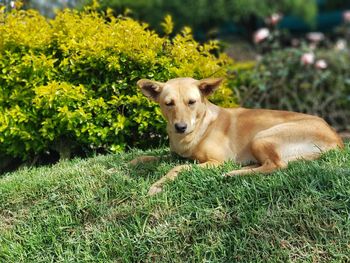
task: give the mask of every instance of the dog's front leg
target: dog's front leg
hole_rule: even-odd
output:
[[[169,159],[173,156],[170,154],[164,154],[166,155],[156,156],[148,156],[150,155],[136,157],[136,158],[128,162],[129,165],[134,165],[147,163],[160,161]]]
[[[185,170],[189,170],[191,169],[191,165],[179,165],[170,170],[168,173],[159,180],[152,185],[149,190],[148,195],[154,195],[161,192],[162,190],[163,185],[168,181],[173,181],[181,171]],[[197,166],[204,167],[215,167],[221,164],[221,162],[215,161],[207,161],[209,162],[202,163]]]
[[[164,176],[152,185],[149,190],[148,195],[154,195],[162,191],[162,188],[165,182],[175,180],[175,179],[179,173],[181,171],[185,169],[189,169],[192,167],[189,165],[180,165],[173,168]]]
[[[136,165],[141,163],[154,162],[159,160],[161,158],[154,156],[141,156],[139,157],[138,157],[134,159],[129,162],[130,165]]]

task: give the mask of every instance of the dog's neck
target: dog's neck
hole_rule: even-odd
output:
[[[192,156],[192,152],[201,141],[211,124],[217,119],[220,109],[219,107],[207,101],[207,107],[206,111],[201,119],[197,123],[195,129],[190,133],[185,135],[171,132],[171,127],[168,126],[167,129],[170,142],[170,147],[171,151],[176,153],[183,157],[188,158]]]

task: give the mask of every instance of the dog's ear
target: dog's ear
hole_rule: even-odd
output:
[[[158,99],[159,95],[161,92],[164,85],[164,83],[159,82],[151,80],[145,79],[139,79],[141,80],[137,81],[137,85],[141,88],[142,93],[147,97],[157,102],[158,102]]]
[[[223,78],[207,78],[198,81],[197,85],[201,92],[204,96],[208,96],[212,94],[217,89],[218,89],[223,80]]]

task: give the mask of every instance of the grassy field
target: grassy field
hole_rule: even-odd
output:
[[[125,163],[142,152],[134,152],[127,154],[100,156],[83,160],[78,159],[48,167],[25,169],[0,177],[0,262],[236,262],[350,262],[350,144],[345,151],[334,151],[323,156],[320,160],[311,162],[301,161],[290,164],[288,169],[268,175],[251,175],[243,177],[223,178],[221,174],[236,167],[230,162],[217,169],[195,169],[181,174],[176,181],[167,185],[163,193],[153,197],[147,197],[148,187],[174,165],[183,161],[175,159],[131,168]],[[167,150],[155,150],[147,153],[160,154]]]

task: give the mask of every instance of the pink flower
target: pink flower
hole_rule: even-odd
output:
[[[10,5],[12,9],[16,7],[15,1],[10,1]]]
[[[319,32],[311,32],[306,35],[308,39],[309,40],[313,42],[319,42],[323,40],[324,40],[325,37],[323,33]]]
[[[279,22],[282,18],[282,15],[278,13],[275,13],[265,19],[265,22],[266,24],[274,26],[279,23]]]
[[[335,49],[341,51],[346,49],[347,45],[347,44],[346,40],[342,39],[339,40],[338,39],[335,45]]]
[[[309,53],[304,53],[301,58],[301,63],[304,65],[310,65],[314,63],[315,57],[313,53],[311,52],[307,52]]]
[[[343,14],[343,20],[346,22],[350,22],[350,10],[346,10],[348,11],[344,11]]]
[[[324,59],[320,59],[316,61],[315,66],[317,69],[326,69],[328,65],[327,64],[325,60]]]
[[[270,34],[270,33],[269,29],[265,28],[262,28],[258,30],[254,33],[253,38],[254,43],[258,44],[259,43],[266,39]]]

